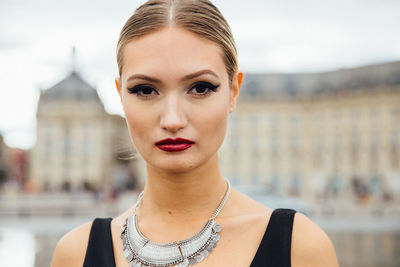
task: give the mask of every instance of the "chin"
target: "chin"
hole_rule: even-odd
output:
[[[195,164],[187,162],[177,163],[179,162],[171,163],[164,162],[163,164],[151,165],[161,171],[169,173],[184,173],[189,171],[195,168]]]
[[[146,162],[146,164],[150,166],[152,168],[156,169],[160,171],[173,172],[183,172],[195,168],[193,167],[199,164],[194,163],[198,161],[199,160],[195,160],[191,157],[186,156],[188,155],[181,157],[174,157],[156,156],[154,155],[147,158],[144,158]]]

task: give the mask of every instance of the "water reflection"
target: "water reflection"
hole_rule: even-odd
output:
[[[59,239],[66,233],[72,229],[86,222],[91,220],[91,218],[83,217],[2,217],[0,220],[0,267],[46,267],[50,266],[55,247]]]
[[[50,266],[54,250],[59,239],[61,238],[62,234],[60,233],[51,233],[47,234],[43,233],[37,233],[39,234],[35,234],[35,239],[37,247],[36,246],[35,257],[35,261],[34,265],[30,265],[33,267],[46,267]]]
[[[341,267],[400,267],[400,232],[357,232],[338,232],[332,233],[328,232],[328,234],[331,238],[335,248],[338,258]]]
[[[29,230],[24,229],[12,228],[0,228],[0,266],[5,267],[33,267],[35,260],[35,251],[37,250],[35,237],[33,232]]]

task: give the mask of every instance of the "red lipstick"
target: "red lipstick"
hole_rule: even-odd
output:
[[[167,152],[177,152],[185,150],[191,147],[195,142],[187,139],[179,138],[173,139],[169,138],[158,141],[154,144],[160,149]]]

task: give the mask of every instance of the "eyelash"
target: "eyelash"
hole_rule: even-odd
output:
[[[149,85],[137,85],[132,88],[128,88],[129,93],[131,94],[135,94],[139,97],[144,98],[149,98],[153,95],[152,92],[156,92],[157,95],[158,93],[154,88]],[[212,92],[216,92],[219,85],[214,85],[208,82],[198,82],[193,85],[189,91],[191,91],[198,87],[205,88],[205,93],[192,93],[197,97],[204,97],[211,93]],[[143,94],[143,90],[147,90],[151,89],[151,93],[149,94]]]

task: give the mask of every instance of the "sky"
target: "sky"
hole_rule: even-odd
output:
[[[36,136],[36,110],[40,91],[48,88],[66,77],[72,69],[72,47],[76,46],[76,68],[83,78],[96,88],[107,112],[114,114],[124,114],[113,82],[118,75],[115,52],[118,35],[125,22],[139,5],[145,1],[139,0],[121,0],[117,1],[101,0],[94,1],[90,0],[34,0],[0,0],[0,132],[9,146],[27,149],[34,147]],[[213,2],[221,11],[231,26],[238,49],[240,69],[246,73],[275,72],[285,73],[300,72],[319,72],[385,62],[400,60],[400,1],[396,0],[280,0],[214,0]]]

